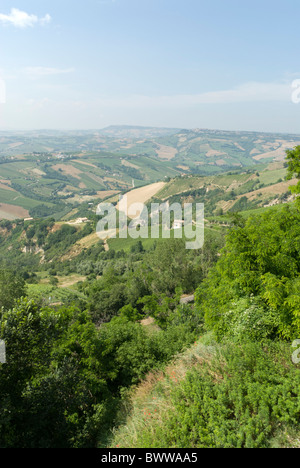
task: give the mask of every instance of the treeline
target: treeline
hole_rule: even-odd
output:
[[[202,330],[202,324],[192,308],[179,304],[181,291],[177,289],[181,284],[189,289],[187,282],[192,271],[200,270],[186,254],[177,241],[172,252],[180,251],[176,259],[164,267],[159,276],[161,256],[169,253],[167,244],[156,252],[157,257],[152,265],[146,259],[143,268],[149,269],[149,277],[144,286],[139,267],[140,259],[136,257],[135,265],[118,264],[115,258],[109,262],[101,280],[84,284],[83,288],[87,290],[88,306],[80,308],[76,306],[53,308],[42,307],[27,299],[20,299],[26,294],[25,283],[14,274],[3,271],[0,277],[0,307],[0,338],[6,342],[7,364],[0,366],[0,444],[1,448],[16,447],[26,448],[85,447],[105,446],[117,416],[125,390],[141,381],[150,370],[158,369],[193,342]],[[156,320],[156,327],[151,333],[140,322],[143,318],[153,316]],[[179,261],[188,263],[184,270],[177,270]]]

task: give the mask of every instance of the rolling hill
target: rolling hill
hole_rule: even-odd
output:
[[[171,195],[193,188],[198,189],[200,184],[191,180],[184,182],[184,176],[206,177],[204,184],[217,188],[214,180],[215,176],[233,171],[241,174],[242,181],[244,171],[257,169],[260,175],[260,183],[255,186],[260,191],[262,183],[267,186],[284,177],[283,162],[286,150],[300,144],[300,136],[243,132],[231,132],[207,130],[186,130],[155,128],[113,126],[103,130],[88,132],[60,132],[48,131],[11,133],[1,132],[0,137],[0,219],[9,219],[54,216],[55,220],[64,219],[76,211],[80,214],[86,215],[89,209],[103,200],[119,193],[124,193],[133,188],[171,179],[177,180],[168,189]],[[227,192],[241,184],[233,175],[223,187]],[[263,187],[262,196],[263,201],[269,198],[269,191]],[[245,194],[251,186],[255,183],[248,176]],[[287,187],[280,186],[277,194],[282,195]],[[218,208],[227,210],[228,205],[221,204],[221,199]],[[183,182],[179,183],[177,179],[183,176]],[[239,188],[237,196],[244,195]]]

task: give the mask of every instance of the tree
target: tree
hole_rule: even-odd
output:
[[[296,194],[300,194],[300,147],[299,145],[292,150],[289,150],[285,153],[287,153],[288,173],[287,179],[290,180],[295,177],[296,177],[299,181],[297,185],[291,187],[291,191]]]
[[[209,329],[213,329],[218,338],[240,334],[252,334],[255,329],[257,337],[265,337],[272,338],[276,335],[289,340],[299,336],[300,328],[299,310],[300,306],[299,292],[300,282],[300,212],[292,207],[287,206],[279,211],[269,211],[259,216],[249,217],[244,225],[236,225],[229,233],[226,240],[226,245],[217,264],[210,272],[208,277],[197,291],[196,302],[198,309],[205,317],[206,324]]]
[[[2,270],[0,273],[0,310],[2,307],[7,310],[13,307],[16,301],[26,294],[25,282],[23,278],[8,270]]]
[[[195,287],[199,284],[202,279],[202,270],[201,265],[196,265],[195,262],[196,253],[186,250],[185,243],[182,239],[172,239],[166,242],[159,242],[155,251],[150,253],[146,258],[146,265],[149,272],[147,281],[154,294],[161,294],[174,295],[178,287],[182,287],[183,291],[187,293],[193,292]]]
[[[96,446],[96,440],[92,440],[89,427],[92,422],[97,425],[98,433],[106,419],[105,403],[111,396],[101,375],[101,364],[95,355],[100,344],[96,327],[92,323],[89,315],[74,308],[63,308],[56,312],[50,308],[40,308],[32,301],[22,299],[13,310],[0,312],[0,338],[6,342],[7,363],[0,366],[0,448],[69,448],[73,446]]]
[[[50,284],[53,286],[57,286],[59,282],[57,277],[53,276],[51,276],[50,279]]]

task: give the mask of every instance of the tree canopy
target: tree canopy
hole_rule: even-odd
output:
[[[288,150],[287,153],[287,158],[286,158],[288,166],[288,180],[290,180],[294,177],[296,177],[299,181],[297,185],[292,187],[291,188],[292,192],[296,194],[300,194],[300,147],[299,145],[292,150]]]

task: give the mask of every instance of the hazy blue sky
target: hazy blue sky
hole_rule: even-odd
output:
[[[300,77],[300,37],[299,30],[300,0],[57,0],[2,0],[0,8],[0,78],[6,85],[6,103],[0,103],[0,128],[96,129],[112,124],[143,125],[188,128],[194,127],[239,130],[278,131],[300,133],[300,105],[292,102],[292,82]]]

